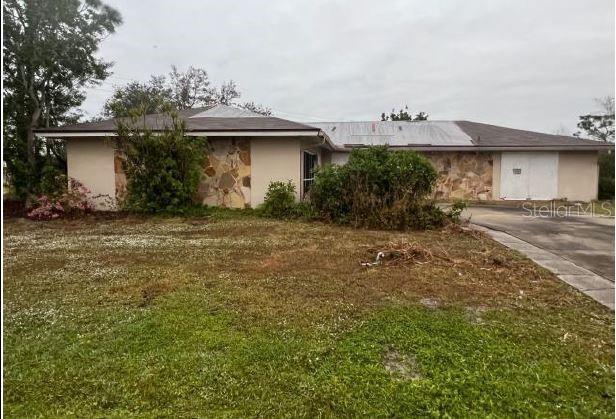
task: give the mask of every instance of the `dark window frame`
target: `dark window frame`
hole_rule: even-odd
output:
[[[302,168],[301,175],[302,197],[305,197],[307,193],[309,193],[311,185],[314,183],[314,179],[315,171],[318,166],[318,156],[317,152],[309,150],[302,150]]]

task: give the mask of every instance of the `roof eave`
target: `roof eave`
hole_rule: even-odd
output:
[[[191,136],[214,136],[218,137],[231,136],[245,136],[249,137],[270,136],[310,136],[321,137],[326,136],[322,131],[315,129],[281,130],[275,130],[260,129],[256,130],[202,130],[186,131],[184,135]],[[117,132],[113,131],[51,131],[37,130],[34,134],[41,137],[54,138],[98,137],[112,137],[117,136]],[[153,130],[153,132],[163,132],[160,130]]]
[[[532,146],[451,146],[447,145],[439,146],[435,145],[429,146],[420,146],[404,145],[405,146],[388,145],[393,149],[419,151],[467,151],[471,152],[488,151],[591,151],[614,150],[614,144],[599,144],[595,145],[570,145]],[[355,146],[336,146],[335,150],[349,152],[357,148],[362,148],[369,147],[369,145],[359,145]]]

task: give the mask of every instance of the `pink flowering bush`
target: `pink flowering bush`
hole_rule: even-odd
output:
[[[29,210],[27,214],[28,218],[39,221],[56,219],[64,217],[73,217],[78,216],[92,212],[94,208],[94,204],[90,195],[91,191],[75,179],[70,178],[66,189],[55,196],[43,195],[37,198],[36,202]]]

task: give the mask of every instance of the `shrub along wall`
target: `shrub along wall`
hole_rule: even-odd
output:
[[[179,211],[196,204],[196,193],[202,174],[203,166],[207,151],[207,142],[205,138],[186,136],[184,122],[172,112],[167,115],[167,124],[161,132],[155,133],[144,127],[139,127],[139,118],[135,117],[129,122],[118,123],[116,142],[119,155],[123,156],[122,167],[126,177],[125,193],[123,205],[126,209],[146,212]]]
[[[334,222],[363,227],[385,229],[421,229],[441,226],[445,220],[445,214],[427,199],[434,190],[438,174],[427,158],[415,152],[409,151],[390,152],[387,147],[380,146],[353,150],[346,165],[338,166],[326,166],[318,170],[310,192],[311,205],[316,215]]]

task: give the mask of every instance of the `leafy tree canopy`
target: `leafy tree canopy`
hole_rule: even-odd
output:
[[[4,156],[14,193],[20,197],[25,197],[39,189],[42,177],[50,167],[60,167],[65,164],[63,144],[59,142],[49,141],[45,143],[35,137],[33,130],[42,127],[50,127],[76,121],[78,115],[70,111],[82,103],[85,98],[84,89],[100,82],[108,76],[111,64],[95,56],[100,42],[121,23],[120,13],[98,0],[6,0],[3,4],[4,34],[3,44],[4,66],[3,70],[4,126]]]
[[[171,72],[167,75],[152,76],[148,82],[132,82],[116,88],[112,96],[105,104],[102,113],[104,117],[118,117],[129,116],[133,110],[139,109],[143,113],[159,113],[170,107],[177,110],[188,109],[213,105],[214,104],[233,105],[253,111],[268,116],[272,114],[270,109],[252,102],[238,103],[234,102],[241,96],[236,83],[232,80],[224,83],[218,88],[211,84],[207,72],[203,69],[190,66],[186,72],[181,72],[173,65]]]
[[[600,141],[607,142],[614,142],[615,134],[614,127],[615,111],[614,96],[607,96],[607,97],[595,100],[601,109],[598,113],[582,115],[578,118],[580,119],[577,125],[587,137]],[[574,136],[581,136],[582,132],[578,131]]]
[[[424,112],[420,112],[414,116],[409,111],[408,106],[405,106],[404,109],[400,109],[397,114],[393,108],[390,114],[382,113],[381,116],[381,121],[387,121],[389,120],[394,121],[423,121],[428,119],[428,114]]]

